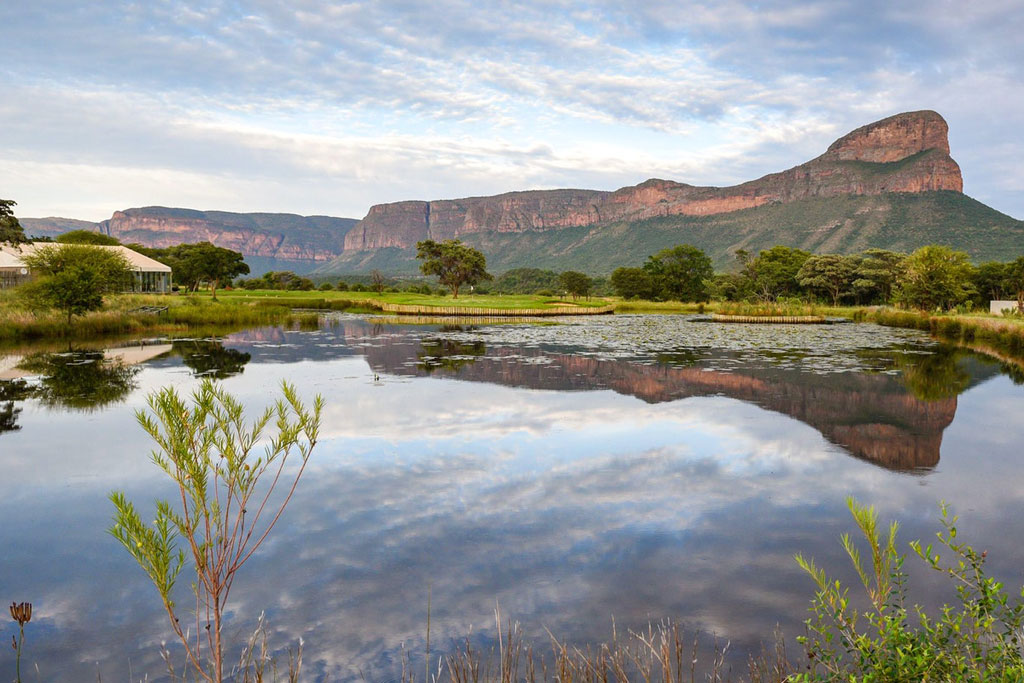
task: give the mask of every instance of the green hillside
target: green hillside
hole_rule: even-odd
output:
[[[492,273],[519,267],[532,267],[556,270],[576,269],[595,274],[605,274],[620,266],[640,265],[650,253],[681,243],[691,243],[709,254],[718,270],[729,268],[737,248],[755,252],[777,245],[797,247],[818,253],[852,253],[875,247],[908,252],[927,244],[944,244],[968,252],[973,261],[1010,260],[1024,254],[1024,224],[958,192],[940,192],[816,198],[703,217],[675,216],[605,225],[519,233],[482,233],[464,236],[465,242],[484,251]],[[416,272],[415,250],[390,249],[350,254],[319,268],[317,273],[358,273],[374,269],[394,273]]]

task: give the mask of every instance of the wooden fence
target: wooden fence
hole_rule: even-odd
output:
[[[736,315],[712,314],[711,320],[715,322],[748,323],[775,324],[821,324],[827,322],[825,316],[758,316]]]
[[[570,307],[566,306],[538,309],[507,309],[449,306],[430,306],[394,304],[385,302],[373,302],[381,307],[384,312],[402,315],[437,316],[511,317],[561,316],[596,315],[612,314],[615,306],[591,307]]]

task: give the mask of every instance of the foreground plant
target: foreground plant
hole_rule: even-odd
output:
[[[11,603],[10,610],[11,617],[19,624],[19,636],[16,642],[12,635],[12,646],[16,653],[16,672],[15,683],[21,683],[20,670],[20,662],[24,640],[24,626],[31,620],[32,614],[32,603],[23,602],[21,603]]]
[[[191,395],[191,406],[170,387],[149,395],[149,412],[139,411],[136,419],[158,445],[150,457],[177,485],[180,498],[177,509],[166,501],[159,501],[153,526],[145,524],[131,502],[119,491],[109,496],[116,509],[111,535],[118,539],[144,570],[157,588],[175,634],[184,646],[188,664],[202,680],[221,682],[224,676],[225,646],[223,635],[224,615],[237,572],[253,556],[280,518],[294,492],[318,438],[322,400],[318,395],[310,409],[299,400],[292,385],[282,383],[283,397],[247,426],[242,404],[211,380],[207,380]],[[182,625],[172,592],[187,558],[194,571],[194,633]],[[293,472],[285,473],[285,464],[296,455],[301,462]],[[276,434],[265,439],[264,432],[273,420]]]
[[[867,593],[869,608],[861,614],[850,604],[849,591],[809,560],[798,554],[797,563],[813,577],[818,587],[811,609],[813,615],[807,622],[808,635],[797,639],[805,646],[810,670],[794,677],[794,681],[838,680],[872,682],[1024,680],[1024,657],[1021,650],[1024,621],[1024,590],[1012,601],[1003,590],[1002,584],[984,574],[985,553],[957,540],[956,520],[943,504],[941,518],[944,530],[937,534],[940,545],[952,553],[952,560],[944,563],[931,544],[924,547],[917,541],[910,542],[911,550],[931,568],[949,577],[956,587],[959,605],[945,605],[937,615],[930,615],[921,607],[906,608],[907,575],[903,568],[905,555],[898,553],[896,542],[898,526],[894,521],[884,536],[879,532],[875,508],[858,505],[852,498],[847,501],[852,515],[870,550],[870,564],[865,566],[858,549],[848,535],[841,537],[845,549]]]

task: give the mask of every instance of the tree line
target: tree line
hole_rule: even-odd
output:
[[[611,275],[611,284],[617,294],[627,299],[671,300],[700,302],[714,299],[732,301],[777,301],[781,299],[818,300],[834,305],[894,304],[925,310],[980,306],[987,307],[989,300],[1015,299],[1024,311],[1024,255],[1011,262],[989,262],[974,266],[966,253],[941,245],[924,246],[909,254],[881,249],[869,249],[856,255],[816,254],[785,246],[774,246],[755,255],[744,250],[736,251],[734,272],[714,274],[709,257],[696,247],[682,245],[654,253],[641,267],[616,269]]]

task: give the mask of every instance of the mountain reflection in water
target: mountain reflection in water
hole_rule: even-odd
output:
[[[828,440],[848,450],[852,455],[895,470],[914,470],[933,467],[939,462],[942,433],[955,417],[958,393],[999,371],[990,364],[971,362],[972,354],[941,347],[928,354],[908,354],[898,350],[875,354],[875,359],[885,361],[900,373],[817,373],[755,365],[751,368],[738,361],[730,371],[710,370],[700,364],[699,354],[682,354],[687,367],[678,367],[679,354],[658,354],[655,364],[602,359],[586,355],[550,352],[539,348],[488,347],[482,339],[465,340],[465,329],[449,327],[440,331],[461,337],[417,336],[415,345],[402,335],[384,335],[360,322],[339,325],[346,339],[374,336],[376,343],[361,347],[370,365],[378,373],[421,376],[432,375],[534,389],[560,391],[612,390],[656,404],[696,396],[727,396],[790,416],[819,430]],[[719,350],[716,360],[737,360],[737,355]],[[233,343],[251,342],[247,334],[232,336]]]

